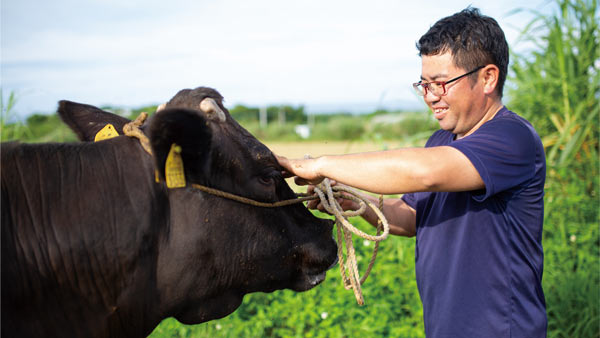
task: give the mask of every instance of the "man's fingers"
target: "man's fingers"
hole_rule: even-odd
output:
[[[283,178],[288,178],[296,176],[294,174],[287,171],[288,170],[283,170],[282,169],[281,174]]]
[[[286,167],[286,166],[289,162],[289,161],[286,157],[275,154],[274,155],[281,166]]]
[[[294,182],[298,185],[309,185],[310,183],[306,180],[300,177],[296,176],[294,179]]]

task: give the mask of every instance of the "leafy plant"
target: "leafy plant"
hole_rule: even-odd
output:
[[[600,221],[599,213],[598,180],[598,131],[600,111],[600,36],[597,0],[555,0],[556,12],[549,17],[534,11],[535,19],[528,24],[522,35],[524,41],[530,42],[535,47],[529,52],[514,56],[510,89],[510,108],[525,116],[534,126],[541,136],[547,155],[547,175],[543,243],[545,251],[545,269],[543,283],[547,301],[548,337],[597,337],[600,330],[600,248],[598,228]]]

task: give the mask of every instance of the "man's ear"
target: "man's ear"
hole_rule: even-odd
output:
[[[58,114],[65,124],[67,124],[77,135],[80,141],[94,141],[97,133],[109,124],[111,124],[119,135],[122,135],[123,126],[130,121],[130,120],[115,114],[107,112],[93,106],[64,100],[59,101]]]
[[[195,110],[174,108],[176,109],[165,109],[156,113],[150,120],[148,132],[157,170],[161,179],[165,179],[165,166],[171,149],[174,144],[178,147],[183,164],[186,178],[193,179],[202,175],[203,169],[207,163],[209,150],[211,146],[212,132],[207,119],[203,116],[201,112]]]
[[[496,65],[490,64],[482,69],[482,76],[484,83],[484,93],[488,95],[493,94],[497,88],[499,76],[499,69]]]

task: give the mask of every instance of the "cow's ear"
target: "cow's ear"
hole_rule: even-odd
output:
[[[154,156],[156,168],[161,179],[165,179],[165,167],[169,153],[174,144],[177,146],[182,159],[186,178],[193,179],[201,175],[203,166],[206,162],[207,155],[210,150],[212,134],[209,120],[200,112],[195,110],[175,108],[176,109],[165,109],[158,112],[151,118],[148,131],[151,145]]]
[[[127,123],[131,121],[116,114],[104,111],[94,106],[64,100],[59,101],[58,114],[65,124],[67,124],[77,135],[80,141],[94,141],[98,132],[104,128],[109,124],[113,126],[116,132],[121,136],[123,127]]]

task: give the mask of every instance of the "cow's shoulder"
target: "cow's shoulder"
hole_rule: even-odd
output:
[[[104,128],[108,124],[112,124],[116,131],[122,135],[123,126],[131,121],[121,116],[105,111],[93,106],[65,100],[59,101],[58,114],[63,121],[75,132],[81,141],[94,141],[97,133]]]

